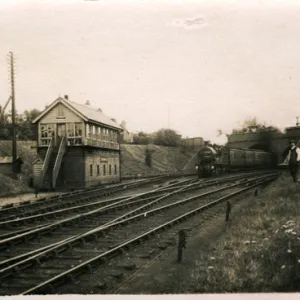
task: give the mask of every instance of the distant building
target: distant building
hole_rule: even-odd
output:
[[[13,162],[13,157],[11,156],[7,156],[3,157],[0,157],[0,174],[2,174],[8,176],[12,175],[13,173],[13,168],[12,170]],[[23,160],[19,157],[17,157],[16,162],[16,173],[21,173],[22,169]]]
[[[199,147],[204,145],[204,141],[202,137],[195,137],[193,138],[188,138],[182,139],[182,143],[181,141],[182,146],[188,147],[192,147],[194,148]]]
[[[122,121],[120,125],[123,130],[123,132],[121,134],[121,142],[129,143],[133,143],[133,134],[128,131],[126,127],[126,122],[124,121]]]
[[[64,99],[60,97],[47,107],[33,122],[37,127],[38,134],[37,143],[37,151],[38,159],[33,163],[34,185],[42,188],[71,187],[87,187],[103,183],[120,182],[120,135],[122,128],[100,110],[91,107],[88,100],[85,105],[70,101],[66,95]]]

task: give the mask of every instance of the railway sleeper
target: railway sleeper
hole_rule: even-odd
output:
[[[34,273],[35,274],[22,273],[24,274],[19,274],[13,278],[18,279],[22,279],[35,280],[46,279],[50,277],[47,275],[42,274],[38,274]],[[11,286],[8,283],[9,287]]]
[[[53,265],[48,265],[47,268],[48,269],[60,270],[64,270],[70,266],[68,265],[59,263],[61,264],[57,265],[59,264]]]
[[[168,248],[168,245],[163,243],[161,244],[159,244],[158,247],[159,249],[164,250]]]
[[[124,277],[124,273],[119,271],[114,271],[114,270],[110,272],[109,276],[112,277],[117,278],[115,279],[120,279]]]
[[[124,264],[121,263],[116,266],[117,268],[124,269],[130,271],[135,270],[137,268],[135,263],[131,262],[126,262],[128,263],[122,263]]]
[[[75,279],[76,275],[77,274],[67,274],[66,277],[67,280],[74,284],[76,281]]]
[[[74,260],[80,260],[84,257],[81,255],[61,255],[63,256],[58,256],[59,259],[63,259]]]
[[[93,234],[91,235],[90,236],[90,240],[94,242],[98,241],[98,237],[97,234]]]
[[[48,286],[42,287],[38,290],[41,294],[49,294],[48,290],[49,291],[52,293],[55,293],[56,286],[57,287],[65,283],[66,279],[63,277],[64,278],[59,278],[58,280],[53,283],[46,285]]]
[[[67,250],[68,248],[68,246],[66,245],[62,246],[64,247],[59,247],[59,249],[55,249],[55,253],[58,254],[63,252]]]
[[[29,267],[33,265],[34,265],[35,262],[33,261],[28,261],[28,262],[19,267],[15,266],[17,267],[14,267],[14,271],[18,274],[21,274],[21,271],[28,268]]]

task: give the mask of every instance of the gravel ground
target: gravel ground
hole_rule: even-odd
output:
[[[41,199],[42,198],[49,197],[61,194],[64,194],[60,192],[54,192],[52,193],[40,193],[37,198],[36,198],[34,193],[21,194],[17,196],[5,197],[0,197],[0,207],[9,204],[20,203],[25,201]]]

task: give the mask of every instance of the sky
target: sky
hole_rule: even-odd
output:
[[[92,106],[101,108],[104,113],[120,122],[125,119],[129,131],[153,132],[161,128],[170,128],[176,130],[184,137],[199,137],[220,143],[226,142],[225,136],[217,137],[218,128],[229,134],[232,129],[240,127],[246,118],[255,117],[260,121],[281,128],[296,125],[296,116],[300,115],[300,1],[292,0],[238,0],[207,1],[159,0],[125,0],[121,1],[107,0],[90,1],[74,0],[31,1],[19,0],[0,0],[0,105],[4,104],[11,94],[8,52],[13,51],[15,59],[15,89],[17,112],[35,108],[42,110],[59,96],[68,95],[70,100],[84,104],[88,99]]]

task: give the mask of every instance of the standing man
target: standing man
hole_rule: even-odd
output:
[[[292,177],[294,182],[297,182],[298,180],[298,166],[300,159],[300,150],[296,145],[294,140],[290,141],[290,149],[287,158],[288,163],[290,171]]]

